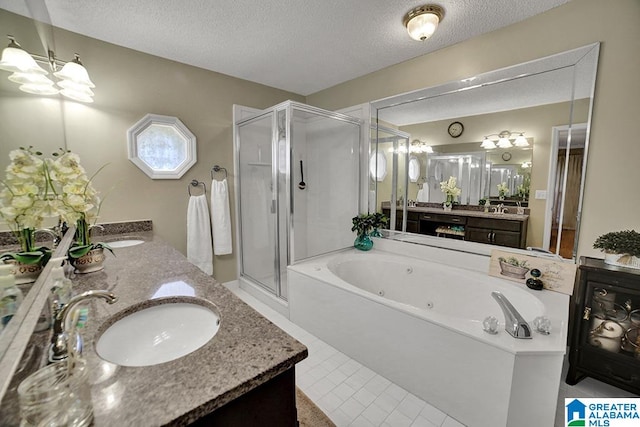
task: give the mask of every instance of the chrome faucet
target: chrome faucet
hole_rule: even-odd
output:
[[[46,228],[38,229],[34,230],[38,233],[42,232],[48,235],[52,238],[52,245],[55,249],[61,241],[62,239],[60,234],[56,228],[56,227],[51,228],[53,229]]]
[[[68,357],[69,343],[70,339],[67,328],[68,317],[74,307],[78,304],[88,299],[95,297],[105,299],[108,304],[112,304],[116,302],[118,298],[113,293],[103,290],[90,290],[71,298],[68,303],[54,312],[53,333],[51,343],[49,350],[49,362],[58,362],[64,360]],[[79,334],[76,337],[75,350],[81,353],[82,347],[82,340]]]
[[[501,214],[508,213],[508,208],[505,207],[503,203],[502,203],[498,205],[494,207],[493,206],[494,213]]]
[[[531,339],[531,328],[527,322],[523,318],[520,314],[505,296],[500,292],[494,291],[490,294],[497,302],[504,314],[505,318],[505,330],[515,338],[524,339]]]

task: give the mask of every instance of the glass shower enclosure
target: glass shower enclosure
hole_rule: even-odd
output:
[[[238,194],[237,199],[239,250],[239,277],[283,300],[287,300],[287,285],[286,266],[298,261],[352,246],[351,219],[360,212],[359,191],[361,184],[360,157],[363,143],[362,120],[290,101],[286,101],[235,124],[235,163]]]

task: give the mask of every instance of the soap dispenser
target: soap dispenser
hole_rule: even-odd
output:
[[[16,285],[15,281],[15,277],[11,272],[14,266],[10,265],[0,265],[0,329],[2,329],[6,326],[17,311],[23,299],[23,295]]]

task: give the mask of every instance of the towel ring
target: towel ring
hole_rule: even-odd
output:
[[[214,179],[214,172],[217,172],[224,171],[225,179],[228,178],[228,174],[226,168],[222,167],[221,167],[218,165],[214,165],[214,166],[211,171],[211,178]]]
[[[204,182],[200,182],[194,179],[195,180],[192,180],[188,186],[188,192],[190,196],[192,195],[191,192],[191,187],[197,187],[201,185],[202,185],[204,190],[204,194],[206,195],[206,185]]]

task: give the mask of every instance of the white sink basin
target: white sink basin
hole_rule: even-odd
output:
[[[219,330],[220,317],[210,308],[199,304],[185,302],[169,302],[142,309],[124,317],[109,326],[99,338],[96,344],[96,351],[101,358],[109,362],[124,366],[149,366],[171,361],[191,353],[204,345],[212,339]]]
[[[145,242],[144,240],[134,239],[126,239],[124,240],[119,240],[108,242],[107,243],[108,246],[112,248],[121,248],[139,245]]]

